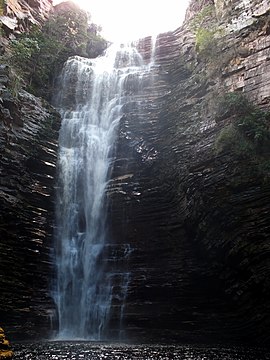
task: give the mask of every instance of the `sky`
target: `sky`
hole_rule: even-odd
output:
[[[102,36],[108,40],[114,42],[121,42],[133,40],[167,31],[174,30],[181,25],[184,19],[185,13],[189,0],[103,0],[72,0],[82,8],[91,12],[91,20],[95,23],[102,26]],[[54,6],[62,0],[54,0]]]

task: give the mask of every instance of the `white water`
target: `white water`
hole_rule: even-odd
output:
[[[158,33],[156,33],[151,36],[151,51],[149,67],[154,66],[155,64],[156,49],[158,44]]]
[[[59,327],[58,339],[73,339],[106,340],[107,328],[110,318],[114,275],[106,267],[105,251],[112,242],[106,227],[107,214],[105,192],[113,162],[114,148],[119,121],[122,115],[122,107],[129,99],[129,87],[135,76],[139,80],[143,71],[146,71],[141,57],[133,46],[112,46],[104,56],[94,60],[77,57],[70,58],[67,62],[62,75],[58,103],[62,116],[62,123],[59,142],[59,179],[57,193],[57,224],[55,254],[56,260],[56,283],[53,296],[56,304]],[[129,273],[118,273],[121,292],[118,297],[122,302],[119,323],[119,332],[121,327],[124,302],[128,292]]]

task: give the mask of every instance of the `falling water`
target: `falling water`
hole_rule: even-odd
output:
[[[158,38],[158,34],[156,33],[151,36],[151,52],[149,65],[150,67],[155,65],[156,48],[157,46]]]
[[[58,339],[76,339],[105,340],[107,336],[107,329],[111,314],[111,306],[113,294],[113,273],[109,270],[105,253],[112,242],[106,224],[107,211],[106,206],[105,192],[113,163],[114,149],[119,121],[122,115],[122,107],[128,100],[128,79],[136,74],[140,74],[143,68],[143,62],[135,47],[120,47],[112,46],[103,57],[96,59],[87,59],[79,57],[73,57],[68,60],[64,68],[61,80],[58,103],[62,116],[62,126],[60,131],[59,150],[59,175],[57,199],[57,224],[55,254],[56,262],[56,283],[54,291],[54,299],[56,304],[59,327]],[[129,274],[123,273],[121,282],[119,298],[124,301],[126,296]]]

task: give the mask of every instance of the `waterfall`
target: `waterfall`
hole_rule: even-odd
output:
[[[59,140],[58,178],[56,205],[56,219],[57,225],[55,247],[56,279],[53,295],[56,304],[59,327],[58,339],[67,339],[107,340],[108,328],[112,311],[111,307],[113,295],[113,278],[118,277],[119,298],[121,302],[119,319],[119,332],[122,323],[123,305],[127,292],[129,277],[129,272],[119,273],[113,272],[108,265],[108,248],[113,248],[113,242],[107,227],[106,187],[113,164],[114,150],[119,122],[121,118],[123,105],[129,100],[131,83],[134,83],[134,77],[139,80],[144,68],[142,58],[134,46],[110,46],[105,56],[95,59],[88,59],[76,56],[69,59],[66,63],[61,77],[59,94],[57,104],[62,116],[62,123]]]
[[[149,65],[150,67],[155,65],[156,48],[158,44],[157,45],[158,41],[158,33],[156,33],[151,36],[151,50],[150,61]]]

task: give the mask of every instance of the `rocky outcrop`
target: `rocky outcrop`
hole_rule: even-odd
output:
[[[0,192],[0,251],[1,255],[0,268],[0,286],[1,290],[0,301],[0,318],[11,336],[17,335],[34,337],[50,327],[49,322],[50,314],[48,310],[52,308],[52,303],[48,289],[51,270],[51,245],[53,229],[53,214],[54,208],[53,197],[55,183],[54,179],[57,147],[58,129],[60,125],[60,118],[54,109],[41,99],[35,97],[24,91],[12,95],[6,83],[9,79],[8,69],[1,67],[1,74],[2,86],[1,90],[0,119],[1,132],[0,139],[1,156],[0,167],[1,171]],[[24,332],[20,330],[23,324]]]
[[[1,327],[0,329],[0,359],[4,360],[12,359],[13,355],[13,350],[12,352],[10,344],[6,337],[3,329]]]
[[[242,0],[234,2],[230,0],[214,0],[216,11],[218,17],[221,21],[226,26],[228,30],[232,31],[239,30],[248,26],[254,23],[254,19],[269,11],[269,2],[266,0],[259,1],[255,0],[250,0],[246,1]]]
[[[127,338],[135,340],[159,340],[251,342],[266,343],[269,339],[269,273],[270,269],[269,254],[269,172],[262,173],[258,166],[247,157],[237,155],[232,151],[216,152],[215,143],[222,129],[232,120],[228,117],[219,121],[215,115],[218,97],[231,90],[243,93],[256,104],[265,109],[269,107],[269,84],[267,75],[269,64],[269,17],[267,8],[265,13],[251,18],[252,22],[236,31],[218,38],[212,51],[202,54],[195,50],[195,37],[186,26],[172,33],[161,35],[157,51],[156,70],[151,80],[145,80],[142,93],[138,94],[134,103],[127,106],[125,115],[122,120],[113,177],[108,190],[112,228],[115,241],[129,243],[132,250],[129,257],[131,276],[124,317]],[[141,47],[147,60],[150,44],[146,42]],[[253,1],[253,9],[257,8],[261,3]]]
[[[268,30],[269,16],[267,12],[259,17],[252,18],[252,24],[246,27],[240,26],[241,30],[223,38],[220,43],[221,52],[216,59],[210,59],[206,68],[208,75],[200,73],[201,81],[194,86],[193,93],[197,99],[195,105],[198,110],[198,116],[189,114],[190,123],[186,132],[188,135],[186,140],[192,142],[192,147],[185,154],[187,163],[187,173],[181,181],[180,193],[185,193],[184,199],[186,206],[185,221],[188,237],[192,240],[208,263],[208,268],[218,281],[228,308],[234,316],[233,329],[240,329],[245,340],[261,342],[267,343],[270,335],[268,331],[269,323],[269,285],[267,280],[269,272],[269,248],[270,250],[268,219],[270,209],[266,199],[269,195],[269,171],[261,171],[254,160],[236,154],[232,151],[225,151],[217,156],[215,149],[215,142],[221,131],[230,121],[229,117],[220,122],[215,116],[215,109],[218,99],[218,95],[228,91],[236,91],[245,95],[262,108],[269,109],[269,80],[267,75],[269,71],[269,34]],[[183,93],[183,82],[181,87],[175,85],[179,95]],[[253,2],[253,9],[257,8],[262,2]],[[197,131],[188,133],[192,126]],[[202,89],[205,94],[201,96]]]
[[[27,32],[34,25],[40,26],[48,17],[53,7],[52,0],[33,0],[29,1],[21,0],[7,0],[5,2],[5,6],[2,17],[0,15],[0,20],[7,34],[16,33],[20,33]]]

